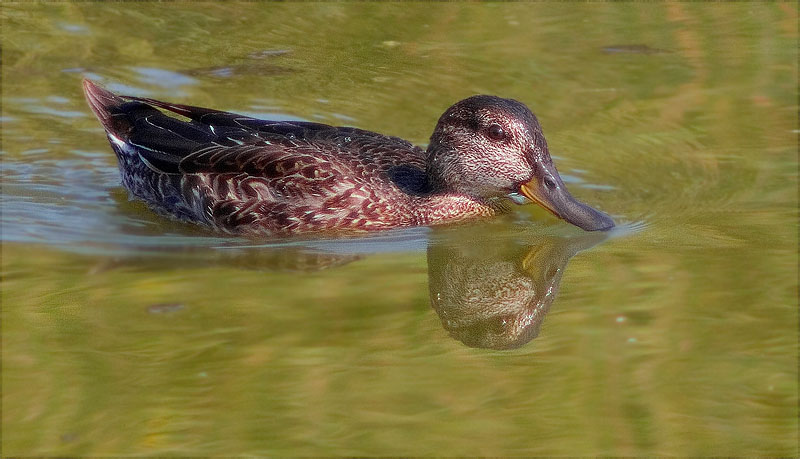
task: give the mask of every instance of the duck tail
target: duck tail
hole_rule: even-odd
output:
[[[90,107],[103,126],[107,133],[114,136],[119,139],[126,139],[132,126],[130,122],[124,117],[115,117],[114,114],[120,112],[120,107],[127,102],[125,99],[100,86],[88,79],[83,79],[83,85],[84,93]]]

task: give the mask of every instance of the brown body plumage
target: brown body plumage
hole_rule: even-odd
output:
[[[494,215],[502,198],[508,196],[520,201],[520,191],[526,195],[537,172],[537,160],[550,166],[542,171],[563,187],[552,164],[537,120],[521,103],[490,96],[476,96],[453,106],[441,117],[427,152],[404,140],[354,128],[335,127],[317,123],[264,121],[232,113],[141,98],[116,95],[85,79],[84,88],[89,104],[105,129],[118,158],[124,186],[158,212],[185,221],[199,223],[227,233],[258,235],[287,235],[323,231],[363,231],[454,222]],[[159,108],[191,119],[185,122],[165,114]],[[609,219],[601,225],[586,229],[605,229],[614,224]],[[503,134],[498,145],[497,132],[486,129],[485,124]]]

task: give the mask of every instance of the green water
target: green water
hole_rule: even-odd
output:
[[[308,455],[553,455],[794,456],[798,455],[797,148],[797,7],[795,3],[386,4],[88,3],[2,4],[2,452],[3,456]],[[256,241],[223,238],[155,216],[121,189],[113,153],[80,94],[80,78],[94,78],[112,90],[279,119],[302,119],[364,128],[425,143],[444,108],[471,94],[488,93],[522,100],[538,114],[557,164],[573,194],[613,215],[620,227],[607,236],[588,235],[529,205],[491,222],[447,229],[398,231],[364,239]]]

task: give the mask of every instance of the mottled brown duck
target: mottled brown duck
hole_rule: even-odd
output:
[[[291,235],[323,231],[350,232],[453,223],[495,215],[503,210],[508,199],[518,204],[533,201],[565,220],[588,231],[611,229],[614,224],[610,217],[572,198],[552,162],[539,121],[523,103],[484,94],[467,98],[448,108],[439,120],[426,151],[402,139],[350,127],[336,127],[317,123],[261,120],[229,112],[115,94],[85,79],[83,85],[90,107],[101,122],[118,159],[123,185],[157,212],[179,220],[197,223],[225,233],[248,235]],[[190,119],[185,121],[164,112],[170,112]]]

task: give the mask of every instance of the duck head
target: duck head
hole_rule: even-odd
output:
[[[523,104],[514,100],[484,95],[478,95],[463,100],[450,107],[439,120],[428,147],[427,174],[433,187],[439,191],[459,192],[483,199],[507,197],[516,203],[535,202],[558,217],[587,231],[608,230],[615,224],[608,215],[578,201],[568,192],[553,163],[540,125],[534,114]]]

